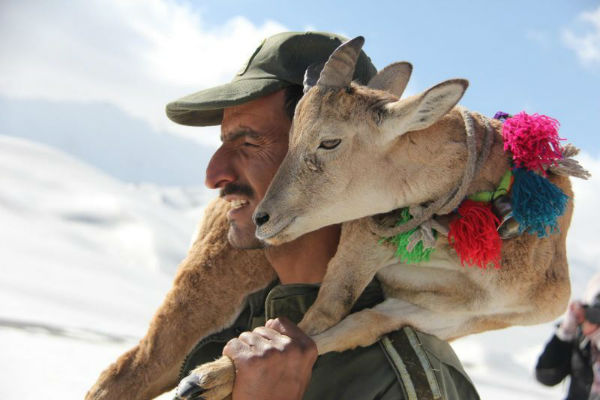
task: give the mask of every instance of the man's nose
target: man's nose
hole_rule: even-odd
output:
[[[230,183],[234,182],[237,178],[230,158],[220,147],[212,157],[206,169],[206,175],[205,184],[208,188],[213,189],[221,188]]]

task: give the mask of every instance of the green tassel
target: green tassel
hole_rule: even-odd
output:
[[[414,264],[424,261],[429,261],[431,253],[436,249],[432,248],[424,248],[422,241],[418,242],[412,251],[408,251],[407,247],[410,242],[410,238],[412,235],[418,228],[413,229],[392,237],[384,238],[381,240],[396,245],[395,256],[405,263]],[[397,226],[407,222],[412,219],[408,208],[404,208],[401,212],[400,219],[395,226]],[[438,235],[435,231],[433,235]]]

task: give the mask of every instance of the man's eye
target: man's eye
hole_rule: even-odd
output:
[[[245,142],[244,141],[243,146],[248,147],[258,147],[258,145],[250,142]]]
[[[331,139],[329,140],[325,140],[320,143],[319,148],[321,148],[329,150],[336,148],[341,142],[341,139]]]

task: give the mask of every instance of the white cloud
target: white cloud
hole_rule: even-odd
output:
[[[57,100],[108,102],[117,106],[131,115],[149,121],[155,128],[178,132],[190,132],[192,128],[178,127],[165,117],[164,108],[166,103],[189,93],[229,81],[261,40],[265,37],[287,29],[278,23],[269,21],[258,27],[243,17],[235,17],[216,28],[207,28],[198,12],[185,5],[168,0],[143,0],[121,1],[117,0],[55,1],[10,0],[0,3],[0,94],[11,97]],[[216,135],[201,135],[213,143],[217,140]]]
[[[586,27],[583,33],[577,33],[571,29],[565,29],[562,33],[562,40],[565,45],[574,51],[581,62],[587,66],[596,65],[600,65],[600,5],[596,10],[588,11],[581,13],[577,19]]]

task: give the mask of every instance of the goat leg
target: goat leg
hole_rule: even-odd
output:
[[[86,395],[86,400],[110,400],[114,399],[143,400],[153,398],[176,385],[180,366],[185,356],[198,340],[229,325],[240,312],[244,296],[265,286],[274,278],[274,273],[261,250],[245,251],[233,249],[227,241],[228,224],[225,216],[228,208],[226,201],[217,199],[208,206],[199,230],[199,234],[188,255],[179,267],[173,286],[153,318],[146,336],[133,348],[124,354],[104,371]]]
[[[392,259],[391,254],[387,249],[378,244],[378,238],[369,231],[366,218],[352,221],[343,224],[339,247],[335,255],[330,261],[315,303],[309,308],[299,326],[307,335],[314,335],[329,329],[348,314],[357,299],[385,262]]]

